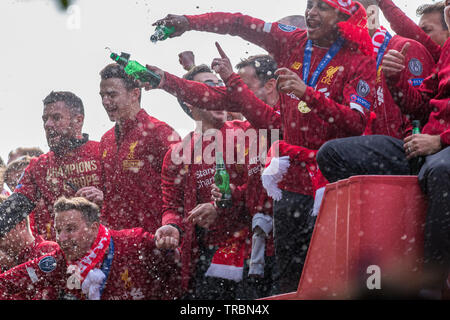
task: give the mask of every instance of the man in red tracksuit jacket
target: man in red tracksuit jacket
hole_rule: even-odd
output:
[[[429,14],[427,18],[428,23],[422,25],[422,21],[425,15],[422,15],[420,26],[418,25],[390,0],[379,0],[378,4],[384,15],[389,22],[394,32],[403,37],[416,40],[425,46],[437,63],[440,59],[442,47],[450,33],[446,25],[442,25],[445,21],[445,17]],[[434,6],[432,13],[435,13],[434,9],[438,7],[441,4],[438,3],[434,4],[428,4],[428,6]],[[434,27],[426,26],[428,25],[432,25]]]
[[[150,116],[140,105],[141,90],[135,80],[128,76],[118,64],[111,64],[104,68],[101,73],[100,93],[103,105],[111,121],[116,122],[115,126],[103,135],[100,142],[100,148],[104,199],[102,221],[108,227],[119,230],[127,228],[140,227],[149,232],[155,232],[160,225],[162,209],[161,184],[161,169],[164,157],[173,141],[179,139],[177,134],[169,125]]]
[[[117,231],[110,229],[99,223],[100,210],[98,206],[82,197],[78,197],[69,199],[62,197],[55,204],[55,226],[57,233],[57,241],[64,253],[67,261],[67,269],[66,284],[62,299],[116,300],[170,300],[178,297],[180,288],[180,280],[178,263],[180,253],[176,250],[164,252],[156,249],[153,234],[146,232],[141,228],[136,228]]]
[[[0,274],[0,300],[55,300],[59,298],[61,290],[64,289],[66,265],[64,256],[57,243],[45,240],[39,236],[33,236],[30,227],[28,216],[0,239],[0,249],[10,257],[13,267],[3,273]]]
[[[197,122],[196,130],[188,135],[183,141],[171,148],[164,158],[162,188],[164,201],[163,226],[156,234],[157,239],[169,236],[168,230],[176,231],[175,238],[180,238],[177,229],[182,232],[183,289],[187,292],[186,298],[199,299],[232,299],[243,298],[240,294],[244,269],[244,259],[248,256],[249,224],[250,216],[241,198],[233,195],[233,208],[219,209],[211,202],[211,188],[214,183],[215,161],[208,158],[221,151],[230,179],[230,184],[241,186],[247,182],[247,177],[254,174],[249,168],[247,150],[249,150],[248,142],[240,140],[238,133],[245,134],[250,127],[246,121],[226,121],[226,111],[205,111],[183,102],[188,114]],[[206,65],[201,65],[193,68],[185,77],[211,85],[218,85],[218,79]],[[254,168],[258,166],[255,160]]]
[[[34,223],[33,230],[48,240],[55,240],[55,235],[53,225],[53,212],[52,207],[57,198],[61,196],[73,196],[81,193],[91,199],[95,199],[98,195],[95,188],[100,188],[101,170],[98,142],[90,141],[87,134],[82,134],[82,128],[84,117],[84,108],[81,99],[71,92],[52,92],[44,100],[43,122],[50,151],[32,160],[19,181],[14,193],[0,206],[0,235],[8,231],[9,227],[13,226],[34,210]],[[12,210],[8,216],[12,221],[6,221],[1,218],[5,216],[4,212]]]
[[[391,90],[393,94],[401,93],[402,99],[398,102],[403,111],[418,117],[428,116],[428,121],[421,133],[407,137],[404,141],[385,136],[374,136],[356,137],[331,141],[324,145],[319,151],[317,158],[320,168],[327,179],[332,182],[354,175],[367,174],[401,175],[418,174],[419,183],[428,199],[428,204],[425,228],[424,243],[424,271],[436,279],[428,284],[428,289],[438,294],[441,289],[448,290],[446,282],[450,267],[450,202],[448,196],[450,188],[450,120],[450,38],[442,49],[442,55],[433,74],[426,78],[419,88],[415,88],[410,84],[398,81],[398,75],[405,67],[405,56],[396,51],[390,51],[385,57],[382,65],[389,80]],[[446,14],[447,22],[450,28],[450,0],[446,0]]]
[[[406,62],[408,67],[403,70],[399,81],[410,82],[415,86],[420,86],[424,78],[433,72],[434,64],[434,60],[426,48],[417,41],[396,35],[392,36],[379,22],[379,9],[377,5],[377,0],[361,0],[360,3],[364,5],[368,13],[369,25],[369,32],[372,38],[374,49],[377,62],[376,99],[373,110],[376,117],[368,125],[366,134],[375,134],[388,135],[397,138],[403,138],[410,134],[412,129],[410,120],[423,120],[420,122],[425,123],[426,119],[409,119],[409,115],[402,113],[396,102],[397,97],[392,96],[381,68],[383,56],[390,50],[394,50],[401,51],[404,46],[409,42],[406,57]]]
[[[324,142],[331,139],[362,134],[366,126],[368,116],[374,100],[375,90],[376,69],[371,40],[366,27],[366,12],[357,2],[347,1],[315,0],[309,1],[306,13],[307,31],[276,23],[266,23],[261,20],[239,14],[213,13],[195,16],[178,16],[170,15],[156,23],[175,27],[176,31],[171,37],[178,36],[188,30],[208,31],[223,34],[237,35],[266,49],[274,58],[281,69],[277,72],[281,106],[281,122],[283,139],[289,144],[313,150],[317,150]],[[312,210],[314,189],[308,170],[299,163],[293,162],[295,175],[285,175],[279,185],[283,193],[282,199],[274,202],[274,212],[276,256],[278,266],[282,268],[280,280],[280,292],[296,291],[301,270],[306,254],[303,244],[309,242],[308,237],[297,232],[303,229],[312,229],[309,212]],[[279,242],[277,246],[277,231]]]
[[[276,87],[275,73],[277,66],[273,58],[267,55],[259,55],[243,60],[236,66],[239,70],[239,75],[233,73],[231,63],[217,42],[215,43],[222,57],[214,60],[212,66],[226,82],[232,73],[235,79],[234,84],[243,90],[230,91],[231,87],[209,86],[201,82],[182,79],[161,70],[153,66],[146,67],[161,75],[162,81],[160,86],[180,100],[202,109],[209,109],[232,110],[239,107],[238,114],[243,114],[252,127],[248,126],[248,129],[266,130],[266,133],[258,131],[256,135],[253,147],[259,152],[256,158],[248,161],[257,165],[248,164],[248,182],[241,186],[237,186],[234,196],[244,202],[253,219],[252,228],[256,234],[261,232],[257,228],[263,227],[267,241],[264,240],[265,256],[254,257],[254,253],[243,268],[249,271],[249,277],[245,277],[243,287],[246,291],[243,296],[258,298],[270,295],[275,274],[273,259],[272,212],[272,202],[262,185],[260,173],[261,169],[259,163],[264,163],[265,154],[273,139],[278,139],[280,126],[279,109],[279,97]],[[253,106],[246,108],[236,104],[233,100],[228,98],[239,96],[238,101],[247,101],[246,96],[250,94],[266,107],[264,100],[269,104],[268,108],[275,114],[267,113],[268,117],[264,119]],[[257,238],[263,238],[262,233]],[[254,260],[258,265],[253,265]],[[255,93],[260,99],[256,98]]]

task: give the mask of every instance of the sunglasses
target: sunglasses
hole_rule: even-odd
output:
[[[225,85],[223,81],[219,79],[217,83],[212,80],[207,80],[203,82],[205,84],[211,87],[225,87]]]

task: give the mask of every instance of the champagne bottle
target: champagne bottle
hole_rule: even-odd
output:
[[[226,171],[225,164],[223,158],[223,154],[217,151],[216,156],[216,170],[214,178],[216,186],[217,186],[222,194],[222,198],[220,200],[216,201],[216,205],[220,208],[230,208],[232,205],[232,197],[230,185],[230,178],[228,172]]]
[[[420,122],[419,120],[415,120],[413,121],[412,122],[412,127],[413,125],[412,134],[419,134],[421,133],[420,126]]]
[[[152,86],[154,88],[158,86],[161,80],[160,76],[139,63],[133,60],[129,60],[131,54],[123,53],[122,51],[121,55],[112,52],[109,57],[116,62],[124,68],[124,70],[127,74],[144,83],[150,83]]]
[[[421,168],[425,161],[425,157],[423,156],[419,156],[409,160],[411,175],[418,175]],[[413,128],[412,130],[412,134],[419,134],[421,133],[420,126],[420,121],[418,120],[413,120],[412,123]]]
[[[150,38],[151,42],[156,43],[157,41],[161,41],[166,40],[169,36],[175,32],[175,27],[167,27],[163,25],[159,25],[161,26],[157,26],[154,33]]]

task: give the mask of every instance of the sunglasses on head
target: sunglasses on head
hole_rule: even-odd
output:
[[[224,87],[225,85],[223,81],[219,79],[217,83],[212,80],[207,80],[203,82],[205,84],[212,87]]]

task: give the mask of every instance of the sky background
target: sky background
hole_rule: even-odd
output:
[[[82,99],[85,107],[84,132],[89,134],[91,139],[99,141],[102,135],[113,126],[103,108],[99,94],[99,71],[111,61],[106,46],[119,53],[123,51],[131,54],[132,59],[144,64],[153,64],[167,71],[180,76],[185,72],[178,62],[178,53],[189,49],[195,53],[197,64],[204,63],[210,64],[213,58],[219,57],[213,42],[218,41],[230,58],[233,65],[250,55],[266,53],[264,50],[239,38],[192,31],[180,37],[153,44],[148,40],[154,29],[152,23],[168,14],[199,14],[212,11],[239,12],[272,22],[289,15],[299,14],[304,15],[307,1],[285,0],[276,2],[248,0],[215,1],[211,0],[178,0],[166,1],[144,0],[75,0],[69,11],[61,11],[53,0],[0,0],[0,30],[2,45],[0,53],[1,70],[0,75],[0,155],[6,163],[9,151],[18,147],[40,147],[44,152],[48,151],[42,121],[42,100],[52,91],[72,91]],[[149,92],[143,92],[142,106],[149,114],[170,125],[182,136],[194,129],[194,123],[180,108],[175,98],[162,90],[154,90]],[[420,4],[434,2],[419,0],[395,0],[396,4],[417,22],[415,11]],[[381,17],[382,24],[390,29],[385,19]]]

